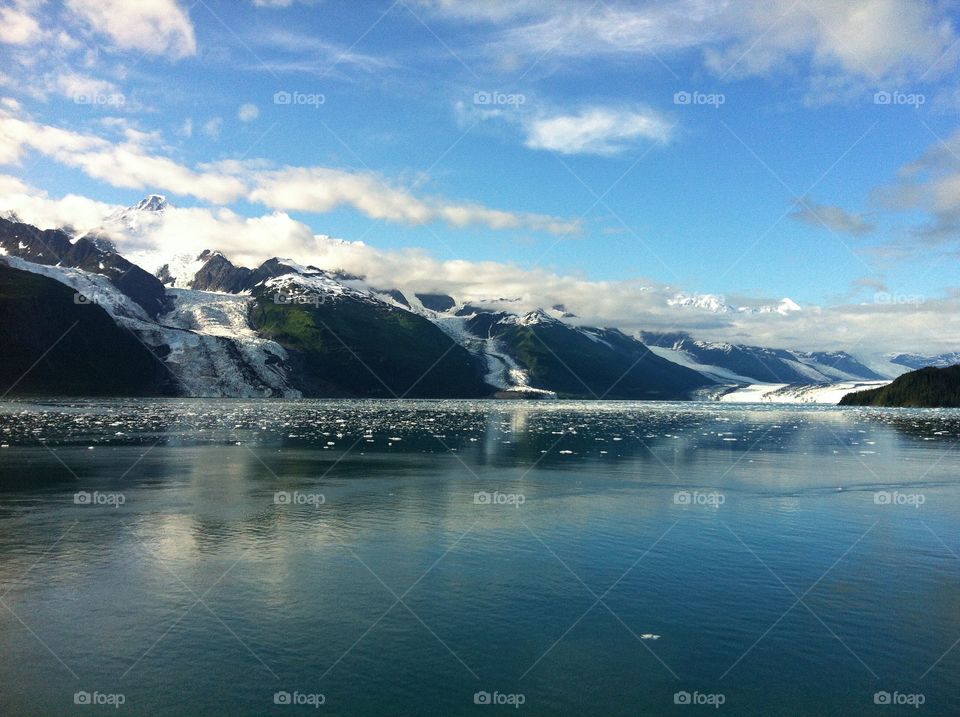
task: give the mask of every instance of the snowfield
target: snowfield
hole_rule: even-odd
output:
[[[193,397],[300,397],[301,393],[289,386],[284,366],[288,353],[278,344],[258,337],[248,323],[249,297],[176,289],[168,290],[168,297],[173,298],[173,309],[154,322],[141,306],[121,292],[104,276],[70,268],[38,264],[7,255],[3,260],[11,267],[52,278],[84,296],[77,301],[95,304],[108,313],[118,325],[131,331],[173,375],[185,395]]]
[[[844,381],[835,383],[802,385],[792,384],[754,384],[738,387],[731,391],[728,387],[719,389],[706,389],[699,397],[727,403],[803,403],[836,405],[844,395],[857,391],[881,387],[887,385],[891,381]]]

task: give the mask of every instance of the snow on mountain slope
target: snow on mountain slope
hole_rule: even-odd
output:
[[[737,309],[726,303],[723,297],[710,294],[691,295],[685,294],[677,294],[674,298],[666,300],[668,305],[686,308],[693,308],[700,309],[716,313],[728,313]]]
[[[930,366],[939,368],[943,368],[954,365],[960,364],[960,352],[948,352],[935,355],[924,355],[912,353],[896,354],[891,354],[887,356],[891,365],[899,367],[903,367],[909,370],[913,370]]]
[[[15,256],[5,256],[3,261],[13,268],[49,277],[73,289],[79,295],[74,299],[79,303],[94,303],[101,307],[116,321],[125,321],[152,323],[151,319],[140,305],[115,287],[106,276],[72,268],[39,264]]]
[[[172,351],[167,361],[178,365],[186,380],[215,387],[226,395],[299,397],[302,393],[290,387],[284,366],[288,356],[286,350],[275,342],[260,338],[249,324],[250,297],[246,296],[177,289],[168,291],[174,300],[174,308],[159,318],[166,329],[180,329],[180,334],[166,334]],[[200,336],[199,342],[181,335]]]
[[[726,403],[803,403],[836,405],[844,395],[856,391],[869,389],[887,385],[891,381],[844,381],[835,383],[802,385],[790,384],[754,384],[738,387],[725,393],[720,389],[707,389],[699,394],[699,398],[719,401]]]
[[[178,254],[172,256],[159,267],[154,273],[164,285],[176,288],[190,288],[194,276],[206,262],[191,254]],[[154,264],[160,260],[153,260]]]
[[[668,305],[688,309],[697,309],[717,313],[729,313],[733,312],[746,313],[777,313],[785,316],[791,313],[803,310],[798,304],[787,296],[775,304],[756,306],[735,306],[727,303],[723,296],[711,294],[690,294],[678,293],[671,299],[666,300]]]
[[[348,286],[322,271],[310,271],[310,273],[301,273],[293,272],[265,280],[264,286],[272,294],[276,303],[292,302],[300,298],[311,298],[320,302],[335,301],[340,298],[349,297],[367,303],[386,303],[369,291]]]
[[[175,301],[173,310],[153,321],[141,306],[122,293],[104,276],[77,269],[44,265],[9,256],[2,259],[12,267],[46,276],[66,285],[78,293],[77,302],[94,303],[111,316],[118,325],[131,331],[170,370],[184,394],[196,397],[262,397],[271,396],[298,397],[301,393],[289,387],[283,367],[286,353],[278,344],[258,338],[247,322],[246,297],[190,292],[172,291]]]
[[[736,383],[749,384],[754,380],[749,377],[743,376],[722,367],[699,363],[695,358],[688,353],[681,350],[671,349],[659,346],[647,345],[650,351],[663,358],[696,371],[720,383]]]
[[[460,316],[446,312],[436,311],[426,308],[420,298],[411,292],[410,307],[403,307],[428,319],[439,328],[456,343],[462,346],[483,361],[485,366],[484,381],[488,384],[503,391],[512,391],[549,396],[555,396],[555,392],[530,386],[527,372],[511,357],[493,336],[477,336],[468,330],[467,323],[476,314],[470,313]],[[455,305],[451,310],[459,308]]]
[[[79,236],[107,238],[123,237],[125,249],[124,254],[125,258],[150,273],[154,273],[168,260],[154,251],[139,251],[132,248],[149,244],[146,238],[164,222],[166,209],[171,206],[163,195],[150,194],[135,205],[117,210],[106,216],[99,226],[90,228]]]

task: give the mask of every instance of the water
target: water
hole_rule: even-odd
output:
[[[0,714],[286,715],[637,714],[835,715],[960,713],[960,626],[960,456],[960,413],[706,404],[137,400],[0,404]],[[124,701],[120,709],[74,705],[76,693],[90,693],[92,701]],[[875,705],[877,698],[923,705]],[[504,706],[476,705],[487,694]]]

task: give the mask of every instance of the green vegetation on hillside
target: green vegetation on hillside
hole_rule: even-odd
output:
[[[960,407],[960,365],[943,368],[927,367],[903,375],[884,387],[848,394],[841,399],[840,405],[858,406],[909,407]]]
[[[278,342],[290,352],[292,365],[307,395],[377,397],[477,397],[490,395],[493,390],[480,379],[482,372],[471,355],[427,319],[409,312],[346,298],[318,305],[273,303],[268,295],[261,295],[253,304],[251,323],[264,337]]]

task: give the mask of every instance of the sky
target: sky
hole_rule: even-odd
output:
[[[179,213],[128,251],[162,255],[216,248],[249,264],[278,254],[321,266],[332,261],[381,281],[469,296],[518,298],[521,305],[561,302],[586,320],[629,328],[680,328],[708,338],[797,347],[921,351],[957,349],[960,333],[956,263],[960,246],[960,31],[956,3],[936,0],[809,0],[626,2],[615,0],[412,0],[353,2],[286,0],[15,0],[0,3],[0,207],[41,226],[95,227],[110,212],[154,192],[165,195]],[[704,295],[753,311],[721,314],[676,300]],[[800,312],[756,312],[786,296],[803,308]]]

